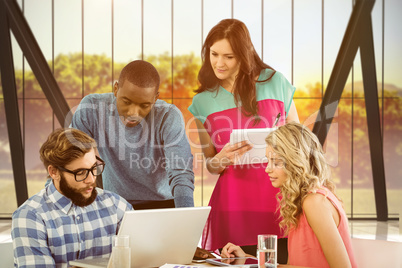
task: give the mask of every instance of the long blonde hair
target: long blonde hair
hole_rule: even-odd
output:
[[[278,128],[277,130],[270,133],[266,139],[266,143],[285,163],[284,168],[287,178],[281,187],[277,197],[280,205],[279,210],[282,217],[281,221],[279,225],[287,234],[291,228],[296,228],[298,224],[298,219],[302,211],[302,202],[309,192],[315,192],[320,188],[325,187],[335,194],[335,184],[330,180],[331,174],[330,169],[325,159],[321,145],[318,139],[307,127],[295,122],[291,122]]]

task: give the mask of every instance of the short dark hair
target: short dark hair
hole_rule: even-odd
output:
[[[135,85],[142,88],[148,88],[155,87],[155,90],[158,91],[160,83],[160,77],[158,72],[154,66],[150,63],[142,60],[135,60],[126,65],[122,70],[118,82],[121,88],[126,80]]]
[[[87,153],[92,149],[97,147],[95,140],[84,132],[80,130],[73,128],[60,128],[55,130],[49,135],[47,139],[42,145],[39,151],[41,160],[46,168],[50,165],[55,166],[59,166],[63,167],[73,161],[83,156]]]

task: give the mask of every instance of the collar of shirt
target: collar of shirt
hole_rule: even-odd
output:
[[[68,215],[73,206],[72,200],[68,198],[59,192],[56,188],[53,182],[54,181],[51,181],[48,186],[46,192],[46,193],[48,197],[54,204],[57,208],[67,215]]]

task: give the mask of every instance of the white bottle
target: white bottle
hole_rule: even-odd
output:
[[[131,253],[129,245],[129,235],[120,235],[115,237],[114,245],[112,249],[112,267],[115,268],[130,268],[131,264]]]

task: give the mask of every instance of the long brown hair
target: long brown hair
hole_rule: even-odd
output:
[[[233,87],[233,93],[235,101],[237,107],[242,106],[242,113],[247,116],[253,116],[258,118],[258,111],[256,95],[256,82],[255,77],[258,77],[262,70],[268,68],[274,70],[273,68],[263,62],[256,52],[251,40],[249,32],[245,24],[237,19],[224,19],[212,28],[208,34],[203,45],[201,54],[203,63],[198,75],[198,79],[201,85],[195,92],[200,93],[206,90],[215,91],[219,89],[220,81],[215,75],[210,62],[210,47],[216,42],[223,39],[228,40],[237,59],[240,63],[240,69]],[[272,78],[274,71],[271,76],[264,80],[259,82],[265,82]]]

